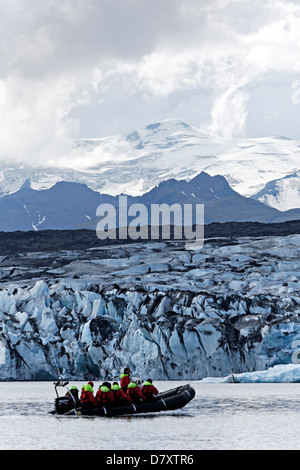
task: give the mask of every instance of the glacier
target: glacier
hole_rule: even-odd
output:
[[[203,247],[192,249],[180,241],[161,242],[145,241],[130,244],[103,246],[82,250],[58,250],[12,254],[0,257],[0,380],[50,380],[62,377],[67,380],[110,379],[118,377],[122,368],[129,364],[135,376],[157,380],[200,380],[212,378],[221,380],[232,375],[265,371],[275,366],[292,364],[300,337],[300,275],[300,234],[283,237],[219,237],[206,240]]]

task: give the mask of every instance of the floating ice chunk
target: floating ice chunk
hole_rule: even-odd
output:
[[[259,371],[249,372],[238,374],[231,374],[228,376],[220,378],[210,377],[204,378],[199,382],[210,383],[217,383],[215,382],[224,383],[300,383],[300,364],[280,364],[263,371]]]

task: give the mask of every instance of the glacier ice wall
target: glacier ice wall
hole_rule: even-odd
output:
[[[61,376],[67,380],[110,379],[118,376],[125,365],[129,365],[136,376],[155,379],[192,380],[267,369],[277,364],[291,363],[296,341],[300,340],[300,300],[299,295],[300,236],[231,240],[220,239],[208,241],[203,248],[194,251],[185,249],[182,243],[148,243],[88,250],[84,252],[28,253],[15,257],[2,257],[0,295],[0,380],[52,380]]]

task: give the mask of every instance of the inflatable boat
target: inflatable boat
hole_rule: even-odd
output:
[[[124,415],[129,415],[151,413],[181,409],[195,397],[195,390],[188,384],[186,384],[160,393],[151,400],[152,401],[133,403],[125,403],[121,405],[112,406],[108,407],[100,406],[97,408],[86,410],[81,409],[80,403],[73,401],[70,397],[66,396],[57,397],[55,400],[55,409],[51,412],[52,414],[68,416],[95,416],[110,417]],[[60,385],[66,386],[67,382]]]

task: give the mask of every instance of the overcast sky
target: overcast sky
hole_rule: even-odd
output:
[[[300,90],[297,96],[297,79],[300,86],[300,3],[290,0],[7,0],[0,0],[0,158],[13,158],[46,161],[67,153],[73,140],[82,137],[94,138],[133,130],[163,119],[175,118],[226,137],[283,135],[300,139]]]

